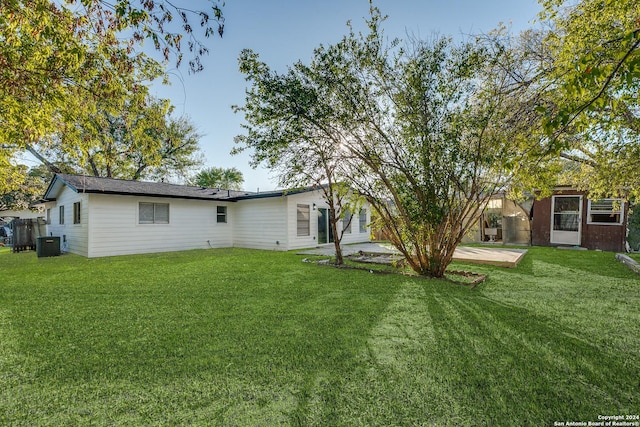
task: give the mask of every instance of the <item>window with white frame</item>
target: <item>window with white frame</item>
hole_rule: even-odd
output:
[[[342,218],[343,224],[343,232],[349,234],[350,234],[352,229],[351,225],[352,221],[352,216],[353,216],[349,210],[346,210],[343,219]]]
[[[47,224],[51,224],[51,208],[47,208],[46,211],[46,222]]]
[[[64,224],[64,205],[60,205],[62,206],[59,206],[59,224],[62,225]]]
[[[169,203],[153,203],[139,202],[139,224],[169,224]]]
[[[297,204],[297,236],[310,236],[310,209],[309,205]]]
[[[367,213],[365,209],[361,209],[359,213],[359,233],[363,233],[367,232]]]
[[[602,199],[600,200],[588,200],[588,212],[587,223],[590,224],[617,225],[621,225],[623,222],[623,212],[624,202],[620,199]]]
[[[489,199],[487,202],[486,209],[502,209],[502,198],[496,198],[492,199]]]
[[[227,223],[227,206],[217,206],[217,223]]]
[[[76,224],[80,224],[81,222],[81,208],[80,210],[81,205],[80,202],[75,202],[73,205],[73,223]]]

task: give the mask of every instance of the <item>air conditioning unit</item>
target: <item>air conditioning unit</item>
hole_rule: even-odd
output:
[[[45,257],[60,256],[60,237],[54,236],[44,236],[42,237],[37,237],[36,246],[37,257]]]

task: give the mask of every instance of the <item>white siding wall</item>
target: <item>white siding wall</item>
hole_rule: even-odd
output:
[[[182,199],[90,194],[90,214],[92,219],[89,237],[89,257],[172,251],[214,247],[231,247],[233,242],[233,207],[231,203]],[[169,204],[169,224],[139,224],[139,202]],[[227,223],[217,223],[217,208],[219,206],[227,206]]]
[[[287,208],[286,213],[289,219],[287,226],[287,231],[289,238],[289,243],[288,250],[314,247],[318,245],[317,241],[318,231],[318,207],[327,207],[323,199],[320,191],[314,191],[304,193],[294,194],[287,196]],[[309,205],[310,217],[310,232],[309,236],[297,236],[297,204]],[[314,203],[316,206],[316,211],[313,210]]]
[[[360,222],[359,224],[360,217],[359,212],[354,212],[353,217],[351,223],[351,233],[344,232],[342,239],[342,244],[359,243],[366,242],[370,241],[370,223],[371,219],[370,214],[370,209],[368,204],[362,207],[366,213],[366,225],[362,233],[360,230]],[[341,220],[338,225],[340,227],[343,225]]]
[[[64,185],[56,201],[45,205],[51,209],[51,222],[47,226],[47,235],[61,236],[64,250],[88,257],[95,257],[183,250],[203,248],[239,247],[272,250],[290,250],[317,246],[318,230],[318,208],[329,208],[319,191],[276,197],[250,199],[234,203],[198,200],[96,194],[78,194]],[[169,224],[139,224],[139,202],[169,204]],[[310,211],[310,232],[308,236],[297,236],[297,204],[309,205]],[[343,238],[344,244],[370,241],[369,227],[362,234],[359,230],[359,215],[355,212],[350,233],[346,233]],[[73,224],[73,203],[81,201],[81,224]],[[227,223],[217,223],[217,206],[227,206]],[[65,223],[60,226],[58,216],[60,204],[65,206]],[[367,226],[370,221],[370,209],[366,204]]]
[[[274,250],[288,250],[286,197],[272,197],[270,198],[243,200],[234,204],[234,217],[233,246],[237,247]]]
[[[59,236],[61,243],[61,249],[66,252],[70,252],[84,256],[89,256],[88,249],[89,208],[89,199],[87,194],[77,193],[65,186],[64,187],[57,198],[54,204],[47,204],[46,207],[51,209],[51,220],[47,227],[47,235]],[[80,202],[81,213],[80,224],[73,224],[74,204]],[[64,206],[64,224],[60,224],[59,209],[60,206]]]
[[[328,208],[329,206],[323,198],[322,191],[318,191],[294,194],[287,197],[288,201],[287,214],[290,219],[288,223],[289,244],[287,249],[299,249],[317,246],[318,232],[318,208]],[[354,217],[351,224],[351,233],[344,233],[342,240],[342,244],[367,242],[371,239],[368,225],[370,222],[370,211],[367,203],[363,208],[367,211],[367,227],[364,233],[360,233],[359,228],[359,213],[354,213]],[[310,226],[311,230],[310,236],[306,237],[297,237],[297,204],[306,204],[310,206],[311,210]],[[342,229],[342,222],[340,219],[337,225],[339,234]],[[316,211],[313,210],[313,204],[316,204]],[[333,246],[333,243],[328,244]]]
[[[288,219],[287,230],[289,236],[289,247],[286,249],[296,249],[309,248],[318,246],[318,208],[328,208],[327,204],[324,200],[320,191],[306,192],[308,193],[293,194],[287,197],[287,208],[286,215]],[[309,236],[298,236],[298,205],[309,205],[309,211],[310,217],[309,221],[310,231]],[[312,210],[315,202],[316,210]]]
[[[89,257],[168,251],[208,247],[207,239],[211,240],[212,246],[227,247],[231,245],[231,224],[216,224],[215,203],[172,199],[143,198],[128,196],[117,196],[97,194],[76,194],[65,186],[54,204],[46,204],[51,210],[51,222],[47,227],[47,233],[60,237],[62,241],[66,235],[66,248],[70,252]],[[158,203],[169,203],[170,217],[170,224],[138,224],[138,201],[146,201]],[[73,224],[73,202],[81,200],[81,224]],[[64,225],[59,225],[58,214],[60,205],[64,205],[65,221]],[[204,219],[208,220],[205,227],[197,223]]]

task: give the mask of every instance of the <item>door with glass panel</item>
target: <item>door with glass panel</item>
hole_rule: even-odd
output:
[[[329,209],[323,208],[318,208],[318,244],[325,244],[334,242],[333,230],[330,225]]]
[[[552,209],[551,228],[550,243],[555,244],[580,245],[581,241],[582,205],[582,196],[552,196]]]

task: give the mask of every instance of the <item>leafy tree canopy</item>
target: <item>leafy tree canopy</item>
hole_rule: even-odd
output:
[[[552,143],[551,155],[558,155],[573,165],[562,169],[567,172],[560,179],[589,190],[593,196],[640,196],[640,108],[638,104],[640,84],[640,10],[636,0],[582,0],[578,2],[558,0],[540,0],[544,8],[540,18],[548,26],[538,46],[529,45],[527,51],[530,56],[538,58],[538,79],[546,89],[545,102],[541,105],[545,111],[545,130]]]
[[[193,124],[185,117],[176,118],[171,115],[172,108],[166,100],[149,99],[146,104],[129,106],[120,114],[110,114],[105,111],[99,111],[77,125],[68,132],[58,132],[32,146],[30,152],[49,163],[54,162],[50,169],[59,170],[61,164],[69,172],[124,179],[166,179],[173,178],[184,180],[203,162],[199,145],[200,135]],[[86,142],[73,148],[60,142],[70,140],[81,140]]]
[[[554,90],[560,90],[566,100],[564,105],[558,105],[558,112],[548,124],[553,128],[559,126],[565,126],[576,120],[582,119],[581,113],[591,111],[616,113],[620,104],[637,103],[637,91],[640,78],[640,8],[635,0],[582,0],[577,3],[565,0],[541,0],[544,9],[540,16],[543,21],[549,24],[549,29],[544,39],[544,46],[551,60],[546,70],[548,79],[554,79]],[[605,107],[614,107],[608,111]]]
[[[420,274],[441,277],[451,260],[454,250],[475,220],[475,216],[489,196],[509,183],[531,143],[530,132],[535,115],[524,87],[507,90],[512,84],[510,52],[472,43],[454,44],[450,39],[437,37],[431,40],[387,41],[379,27],[384,17],[373,7],[367,34],[357,34],[352,31],[337,44],[316,48],[311,64],[296,63],[284,74],[274,73],[253,51],[244,51],[240,57],[240,69],[251,83],[245,105],[236,109],[244,113],[246,134],[236,137],[240,149],[253,149],[253,162],[279,166],[284,170],[306,169],[321,178],[326,169],[319,166],[323,157],[337,170],[330,173],[343,178],[370,202],[392,242],[403,254],[412,268]],[[318,148],[318,154],[308,150]]]
[[[30,208],[30,205],[39,200],[45,192],[50,181],[53,175],[46,166],[42,165],[28,169],[23,165],[19,165],[22,179],[15,189],[9,192],[0,195],[0,210],[26,210]]]
[[[210,167],[202,170],[196,174],[192,181],[196,185],[204,187],[237,190],[242,190],[244,179],[242,172],[235,168]]]
[[[202,69],[199,59],[208,50],[199,40],[195,29],[202,29],[205,38],[217,32],[222,33],[224,23],[219,3],[212,0],[210,12],[187,9],[164,0],[140,0],[137,5],[133,0],[121,0],[111,3],[95,0],[76,1],[24,0],[5,0],[0,8],[0,166],[0,192],[8,191],[20,181],[19,168],[12,160],[13,156],[54,133],[61,131],[69,135],[77,124],[98,112],[117,115],[128,106],[145,103],[148,93],[145,82],[163,76],[163,62],[173,57],[179,65],[182,60],[184,51],[190,52],[193,58],[189,60],[190,70],[195,72]],[[161,52],[162,58],[159,62],[137,49],[145,39],[151,39],[155,48]],[[85,140],[64,140],[62,149],[85,149]],[[178,28],[170,22],[175,18],[183,24]],[[190,25],[195,17],[199,25]]]

